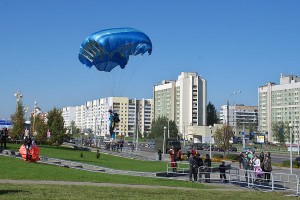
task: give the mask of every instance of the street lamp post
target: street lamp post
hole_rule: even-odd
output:
[[[229,98],[234,95],[241,93],[241,91],[237,91],[233,93],[228,97],[227,102],[227,126],[229,126]]]
[[[211,150],[212,152],[211,147],[212,133],[212,126],[210,125],[209,127],[210,131],[210,159],[211,157]]]
[[[292,139],[293,127],[293,123],[291,123],[289,124],[290,130],[290,173],[292,174],[293,173],[292,166]]]
[[[163,144],[163,155],[165,152],[165,141],[166,137],[165,139],[166,135],[166,127],[164,127],[164,131]]]
[[[169,118],[168,120],[168,138],[170,138],[170,134],[169,125]]]
[[[33,130],[31,131],[33,131],[32,135],[35,135],[35,122],[36,114],[36,110],[38,106],[37,105],[37,101],[35,101],[34,104],[33,117],[34,117],[33,124]]]
[[[297,148],[298,158],[299,156],[299,123],[297,123],[299,122],[295,123],[296,131],[298,137],[297,138]]]

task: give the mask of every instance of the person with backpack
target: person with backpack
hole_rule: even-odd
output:
[[[108,112],[110,113],[109,118],[109,126],[110,138],[112,142],[115,138],[115,134],[114,131],[116,124],[120,122],[120,121],[119,117],[117,113],[113,113],[113,112],[110,108]]]

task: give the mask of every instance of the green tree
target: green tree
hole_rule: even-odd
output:
[[[40,144],[41,144],[46,141],[46,133],[48,129],[48,127],[46,123],[45,122],[44,118],[39,114],[38,114],[34,117],[33,115],[31,118],[31,124],[34,125],[34,129],[35,133],[33,133],[34,135],[35,140]]]
[[[214,105],[210,102],[209,102],[207,106],[207,123],[208,127],[210,125],[214,126],[213,125],[219,122],[219,119],[218,119],[216,110]]]
[[[170,120],[168,126],[168,121],[167,117],[158,117],[157,119],[152,121],[151,128],[151,132],[149,135],[150,138],[154,139],[159,138],[163,138],[164,131],[164,127],[166,127],[166,136],[167,138],[168,128],[169,126],[169,130],[170,138],[177,138],[178,132],[178,130],[175,121]]]
[[[285,141],[289,140],[290,136],[289,130],[289,126],[288,122],[278,121],[280,122],[276,122],[272,124],[272,128],[273,136],[275,139],[277,141],[281,143],[285,143]],[[294,139],[294,133],[293,135],[292,142]]]
[[[168,129],[168,118],[166,117],[158,117],[157,119],[152,121],[151,128],[151,133],[149,133],[149,138],[151,139],[155,139],[155,147],[156,149],[161,148],[161,150],[163,145],[164,130],[165,132],[165,136],[167,139]],[[178,130],[175,122],[170,120],[169,123],[169,130],[170,138],[177,138],[178,132]],[[166,127],[166,130],[163,128]]]
[[[224,155],[227,149],[228,150],[230,146],[230,141],[233,136],[234,136],[233,131],[231,126],[224,125],[222,128],[217,128],[214,136],[215,142],[217,145],[219,147],[224,149]]]
[[[62,111],[56,108],[53,109],[48,112],[48,119],[47,124],[49,129],[51,133],[50,142],[53,144],[57,142],[59,143],[57,144],[62,144],[65,134],[64,124],[64,120],[62,115]]]
[[[21,99],[17,101],[17,104],[16,111],[12,116],[11,114],[11,119],[13,127],[10,133],[10,137],[14,139],[19,139],[23,132],[25,124],[25,116],[24,107],[22,102]]]

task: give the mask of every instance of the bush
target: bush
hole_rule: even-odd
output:
[[[211,157],[216,158],[220,158],[218,159],[223,158],[223,154],[215,154]]]
[[[232,160],[236,160],[237,162],[239,155],[235,154],[227,154],[226,157],[226,159]]]
[[[290,167],[290,160],[285,160],[284,162],[283,160],[282,167]],[[292,161],[292,167],[296,167],[297,169],[298,165],[297,167],[297,162],[296,161]]]

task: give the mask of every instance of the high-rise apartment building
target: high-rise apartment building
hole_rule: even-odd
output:
[[[132,135],[137,131],[143,136],[149,133],[151,129],[151,123],[153,116],[152,99],[133,100],[126,97],[108,97],[86,102],[84,105],[73,107],[66,107],[62,109],[65,122],[65,127],[70,127],[72,121],[74,121],[77,128],[80,128],[82,131],[90,129],[96,136],[105,136],[109,135],[109,115],[108,110],[111,109],[119,115],[120,121],[115,129],[116,134],[125,136]]]
[[[188,126],[206,126],[206,115],[207,93],[207,85],[206,80],[201,78],[197,73],[186,72],[182,72],[178,77],[178,79],[169,81],[164,80],[161,84],[154,86],[154,115],[155,119],[161,116],[165,116],[170,120],[174,121],[178,127],[180,133],[185,133]]]
[[[299,123],[300,109],[299,101],[300,93],[300,78],[295,75],[286,75],[280,74],[280,84],[278,85],[272,82],[268,82],[265,86],[258,87],[259,119],[259,127],[260,131],[264,133],[268,133],[268,141],[274,142],[275,140],[272,133],[272,125],[277,122]],[[299,130],[294,130],[295,137],[295,141],[298,142],[299,138]]]
[[[233,127],[233,130],[236,136],[241,136],[242,134],[240,133],[245,132],[245,134],[251,134],[248,132],[250,128],[256,131],[258,127],[258,108],[257,106],[253,106],[237,105],[229,106],[229,109],[227,109],[227,105],[223,105],[222,107],[221,105],[220,113],[219,117],[222,124],[227,124],[227,119],[229,119],[229,123],[228,121],[229,126]]]

